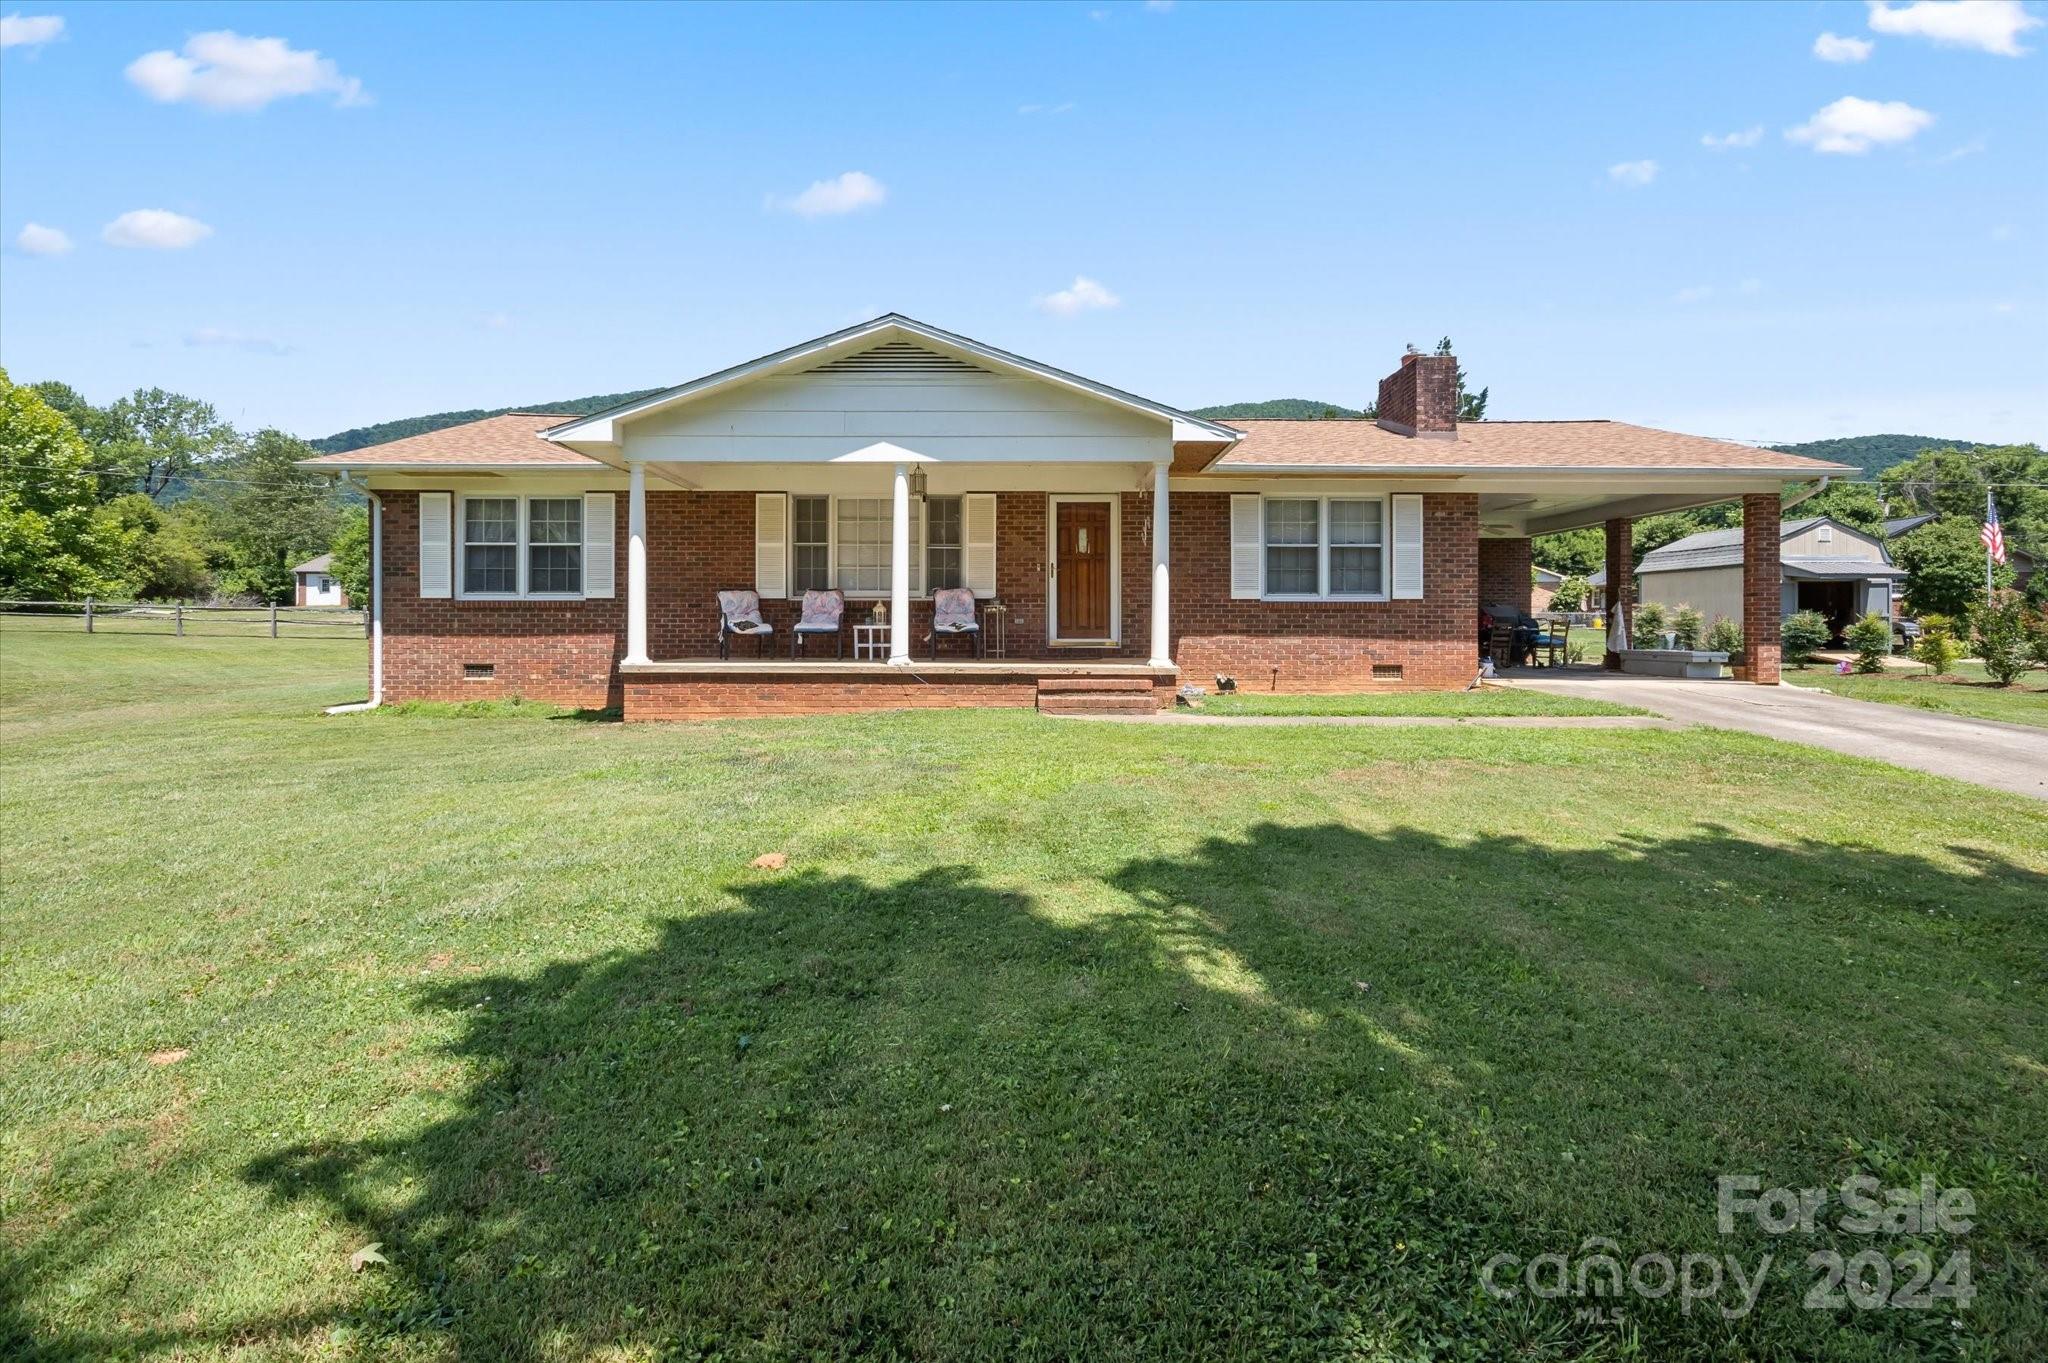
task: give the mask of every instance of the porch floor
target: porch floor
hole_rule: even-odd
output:
[[[1049,714],[1146,714],[1172,705],[1178,673],[1176,668],[1124,661],[1047,661],[1027,659],[915,659],[906,665],[880,662],[767,658],[691,659],[620,665],[626,720],[707,719],[966,706],[1032,707]]]

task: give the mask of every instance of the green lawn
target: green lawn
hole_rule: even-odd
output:
[[[318,715],[362,693],[361,645],[0,633],[0,1356],[153,1358],[1702,1359],[2032,1359],[2048,1344],[2048,815],[2040,804],[1878,765],[1715,731],[1101,726],[995,712],[640,727],[534,715]],[[1494,1255],[1575,1254],[1590,1235],[1636,1254],[1776,1256],[1754,1312],[1736,1320],[1674,1296],[1626,1300],[1620,1326],[1574,1318],[1572,1301],[1483,1295],[1479,1272]],[[1716,1233],[1716,1175],[1808,1188],[1867,1172],[1898,1186],[1927,1175],[1974,1192],[1976,1228],[1965,1236]],[[1903,1250],[1973,1255],[1969,1310],[1803,1310],[1810,1251]],[[350,1253],[375,1241],[389,1262],[350,1272]]]
[[[1628,716],[1648,713],[1641,709],[1588,699],[1520,689],[1488,689],[1473,691],[1431,692],[1391,692],[1315,695],[1244,693],[1206,696],[1201,704],[1201,713],[1222,715],[1389,716],[1462,718],[1504,716]]]
[[[2048,727],[2048,672],[2037,670],[2024,673],[2012,687],[1999,687],[1990,682],[1979,663],[1960,662],[1953,677],[1934,677],[1923,671],[1841,676],[1826,665],[1785,669],[1783,676],[1790,682],[1857,699],[1912,706],[1972,717]]]

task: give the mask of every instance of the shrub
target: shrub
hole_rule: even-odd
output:
[[[1725,652],[1731,655],[1738,653],[1742,647],[1742,630],[1730,617],[1716,615],[1708,631],[1706,647],[1712,651]]]
[[[1938,614],[1921,617],[1922,634],[1914,647],[1914,656],[1937,676],[1950,674],[1962,649],[1954,636],[1951,622],[1947,617]]]
[[[1575,612],[1581,609],[1585,600],[1589,585],[1583,576],[1571,576],[1564,579],[1554,594],[1551,603],[1551,609],[1568,612]]]
[[[1870,612],[1857,619],[1846,631],[1846,640],[1856,654],[1855,670],[1860,673],[1876,673],[1882,671],[1885,657],[1890,651],[1892,640],[1892,626],[1888,617]]]
[[[2024,602],[2019,593],[2005,588],[1994,593],[1990,602],[1977,608],[1972,614],[1973,635],[1978,654],[1988,675],[2000,686],[2011,685],[2026,667],[2029,638]]]
[[[1672,617],[1671,628],[1676,638],[1677,646],[1683,649],[1694,650],[1700,648],[1704,624],[1702,612],[1688,605],[1681,605]]]
[[[1801,667],[1809,662],[1814,652],[1826,645],[1831,634],[1827,621],[1818,611],[1799,611],[1783,620],[1781,638],[1785,662]]]
[[[1641,649],[1661,647],[1666,625],[1665,609],[1658,603],[1642,603],[1637,606],[1632,624],[1631,641],[1633,647]]]
[[[2038,667],[2048,667],[2048,605],[2032,613],[2027,629],[2028,655],[2032,663]]]

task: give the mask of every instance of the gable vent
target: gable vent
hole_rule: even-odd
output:
[[[815,373],[896,375],[940,373],[987,373],[982,367],[958,358],[936,352],[910,342],[899,341],[886,343],[824,363],[806,372]]]

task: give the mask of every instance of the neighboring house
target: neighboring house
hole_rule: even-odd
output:
[[[378,700],[514,695],[584,706],[621,705],[628,720],[943,705],[1027,705],[1096,694],[1131,706],[1169,704],[1177,686],[1227,675],[1248,691],[1464,687],[1476,672],[1479,603],[1532,600],[1531,535],[1601,524],[1626,560],[1631,517],[1742,497],[1774,555],[1782,486],[1844,472],[1842,465],[1609,421],[1458,422],[1455,357],[1410,354],[1379,384],[1378,419],[1210,421],[894,313],[591,415],[511,414],[305,462],[364,488],[373,504],[371,696]],[[932,589],[969,588],[992,645],[984,661],[956,642],[931,662]],[[788,662],[789,635],[807,588],[844,591],[846,659],[813,640],[803,663]],[[718,658],[719,591],[758,592],[773,642]],[[1770,639],[1744,665],[1759,681],[1777,679],[1777,648]]]
[[[1835,637],[1863,613],[1874,613],[1890,617],[1891,585],[1905,575],[1892,562],[1883,541],[1824,516],[1783,523],[1779,528],[1781,585],[1777,607],[1778,617],[1810,609],[1825,615]],[[1699,532],[1647,553],[1636,567],[1642,602],[1696,607],[1709,622],[1719,615],[1744,625],[1744,528]]]
[[[1587,588],[1582,609],[1588,612],[1601,613],[1606,610],[1606,593],[1607,571],[1604,567],[1587,576]]]
[[[1531,596],[1531,610],[1539,613],[1548,610],[1557,591],[1565,579],[1565,575],[1537,565],[1533,570],[1533,586]]]
[[[300,564],[293,570],[296,582],[296,606],[324,606],[347,607],[349,603],[346,594],[338,580],[332,573],[332,554],[324,554]]]

